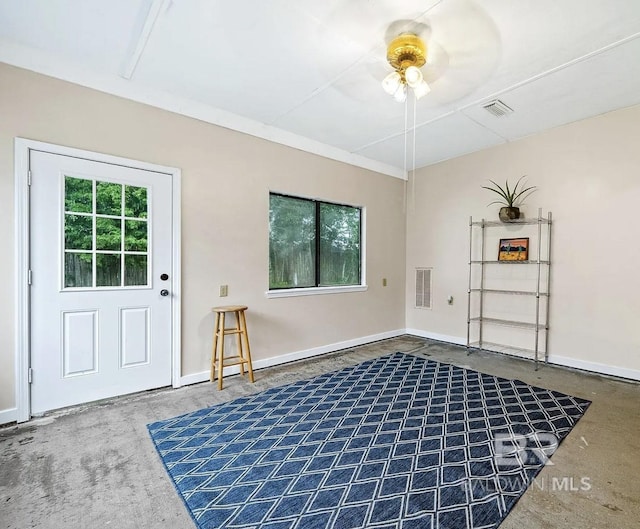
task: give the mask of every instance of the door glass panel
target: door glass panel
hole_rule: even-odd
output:
[[[145,221],[125,220],[125,251],[147,251],[147,222]]]
[[[96,220],[96,250],[121,250],[121,219],[105,218],[98,217]]]
[[[65,249],[82,250],[92,250],[92,241],[93,221],[92,216],[84,215],[65,214]]]
[[[124,215],[127,217],[143,218],[147,218],[147,188],[132,186],[125,186],[125,211]]]
[[[148,285],[147,276],[147,255],[125,255],[125,286],[144,285]]]
[[[148,263],[149,224],[148,217],[148,188],[65,176],[64,253],[64,288],[118,287],[123,286],[145,286],[149,284]]]
[[[96,181],[96,213],[102,215],[122,215],[122,185],[113,183]]]
[[[96,254],[96,286],[121,286],[121,254]]]
[[[92,261],[93,257],[91,253],[77,253],[65,252],[65,287],[92,287]]]
[[[65,210],[70,212],[85,213],[91,213],[93,208],[92,204],[93,182],[89,180],[65,176]]]

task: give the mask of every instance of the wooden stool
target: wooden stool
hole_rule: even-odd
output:
[[[218,389],[222,391],[223,383],[223,368],[232,365],[240,365],[240,371],[243,376],[245,375],[244,366],[246,363],[250,381],[254,382],[251,359],[249,341],[247,331],[245,313],[247,306],[221,306],[211,308],[215,315],[215,325],[214,329],[210,381],[214,382],[216,367],[218,372]],[[225,335],[237,334],[237,355],[224,358],[224,347]],[[235,313],[236,327],[232,328],[225,328],[225,317],[226,313]]]

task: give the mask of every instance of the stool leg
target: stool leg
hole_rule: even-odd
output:
[[[245,372],[244,363],[243,349],[242,344],[242,338],[241,315],[241,311],[235,311],[236,325],[235,331],[236,330],[238,331],[236,335],[238,356],[240,361],[239,363],[241,376],[244,376]]]
[[[219,334],[218,341],[219,354],[218,361],[218,389],[222,391],[223,385],[223,371],[224,349],[224,345],[225,335],[224,331],[225,327],[225,314],[223,311],[220,315],[219,321],[218,334]]]
[[[219,313],[215,312],[215,320],[213,336],[212,355],[211,359],[211,363],[210,382],[213,382],[215,378],[215,373],[217,350],[218,335],[219,317]]]
[[[239,315],[240,315],[240,320],[241,332],[239,335],[239,342],[243,336],[244,337],[246,349],[245,352],[245,357],[248,369],[249,377],[250,381],[254,384],[254,377],[252,367],[250,348],[247,330],[246,322],[245,311],[241,311]]]

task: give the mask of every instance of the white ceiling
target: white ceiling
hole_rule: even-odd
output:
[[[385,60],[387,40],[418,22],[429,28],[422,34],[428,38],[429,60],[423,71],[433,90],[416,104],[416,167],[420,167],[533,134],[548,128],[640,103],[640,0],[98,0],[3,0],[0,4],[0,61],[43,73],[402,178],[413,164],[410,138],[405,162],[405,129],[412,126],[414,109],[409,103],[407,126],[404,107],[382,91],[379,83],[390,69]],[[481,107],[497,97],[516,111],[498,119]]]

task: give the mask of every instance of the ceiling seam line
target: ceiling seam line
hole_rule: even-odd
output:
[[[161,13],[166,10],[169,4],[170,0],[153,0],[148,12],[141,30],[138,36],[135,48],[128,58],[121,72],[121,76],[129,81],[132,77],[145,50],[149,40]]]
[[[376,145],[385,141],[399,137],[405,133],[403,132],[398,132],[389,135],[381,139],[369,143],[359,147],[351,152],[356,153],[360,151]],[[453,110],[429,120],[414,125],[414,129],[418,130],[417,129],[435,122],[455,114],[459,110]]]
[[[495,135],[501,139],[507,144],[510,140],[508,138],[504,137],[500,134],[490,128],[467,114],[462,110],[459,111],[460,114],[481,127],[482,128],[491,133]]]
[[[478,99],[456,109],[459,111],[463,111],[487,101],[498,97],[503,94],[543,78],[574,65],[592,58],[608,51],[622,45],[637,39],[640,37],[640,31],[615,42],[593,51],[536,75],[488,95]]]

